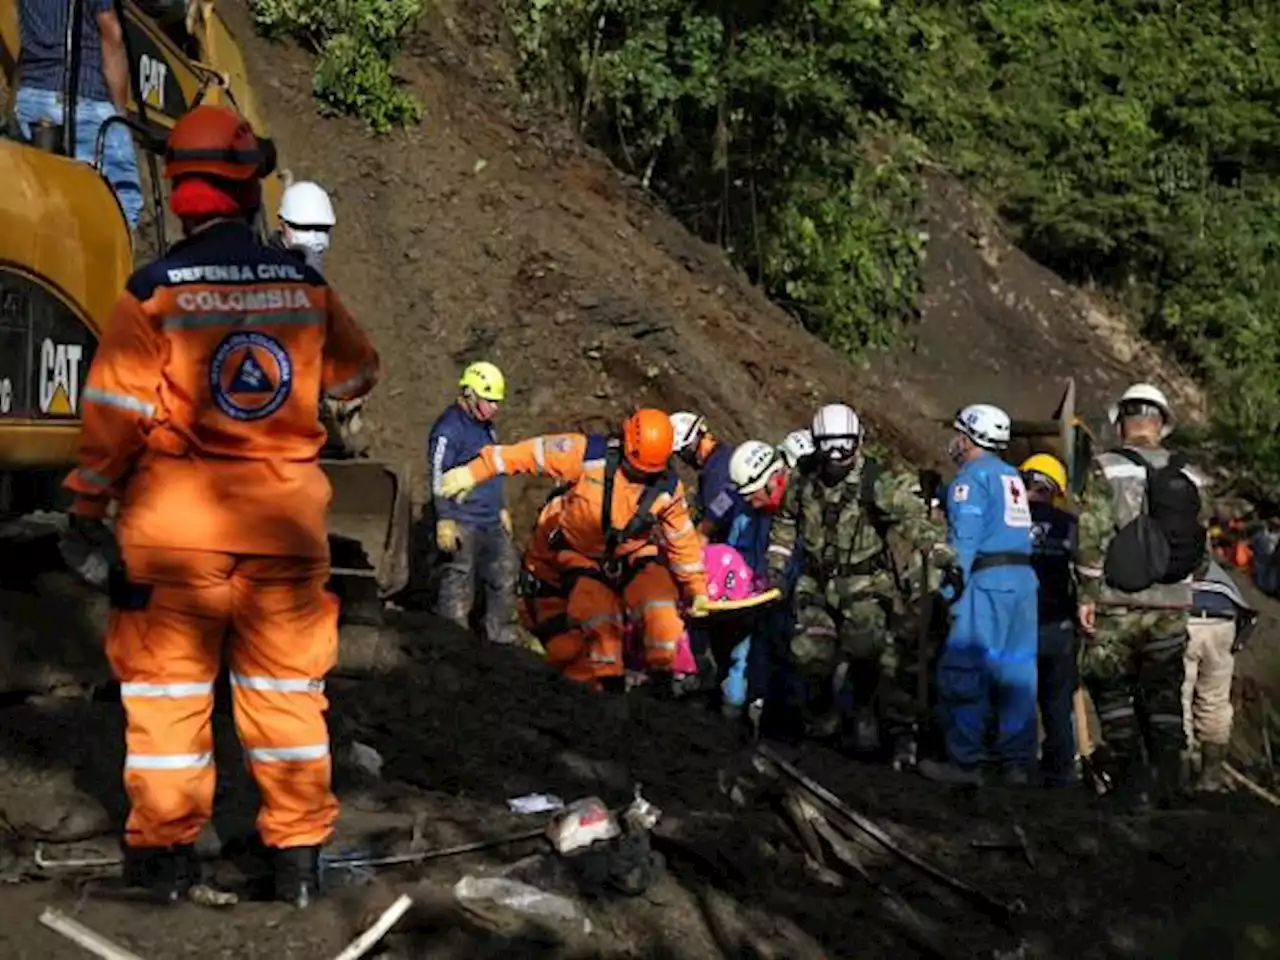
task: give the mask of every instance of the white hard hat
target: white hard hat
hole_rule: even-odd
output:
[[[730,481],[741,494],[748,496],[764,488],[771,477],[785,467],[774,446],[755,440],[750,440],[743,443],[736,448],[730,459],[729,470]]]
[[[788,467],[794,469],[800,461],[814,453],[816,449],[811,431],[806,429],[800,429],[790,433],[777,448],[779,453],[786,462]]]
[[[1172,432],[1174,419],[1167,397],[1158,387],[1149,383],[1136,383],[1127,388],[1116,403],[1112,405],[1109,411],[1109,420],[1113,426],[1117,425],[1121,418],[1123,408],[1127,406],[1147,406],[1159,411],[1164,423],[1161,433],[1162,437],[1166,437]]]
[[[301,181],[292,184],[284,191],[278,212],[279,219],[293,226],[331,228],[336,225],[336,216],[329,196],[323,188],[311,181]]]
[[[818,453],[833,460],[842,460],[852,456],[856,451],[862,439],[862,426],[859,418],[852,408],[843,404],[831,404],[821,408],[814,417],[811,434],[813,442]]]
[[[987,404],[975,404],[966,407],[958,413],[953,423],[953,427],[980,447],[990,450],[1002,450],[1009,444],[1011,431],[1011,422],[1007,413],[998,407]]]
[[[698,414],[685,411],[670,414],[670,419],[674,433],[673,451],[677,454],[690,452],[707,429],[705,418]]]

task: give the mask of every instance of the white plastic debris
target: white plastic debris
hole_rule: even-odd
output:
[[[616,819],[602,801],[596,797],[588,797],[570,803],[564,813],[548,826],[547,837],[558,852],[564,855],[589,846],[597,841],[613,839],[621,835],[621,829]]]
[[[641,786],[638,782],[634,789],[634,798],[632,802],[622,815],[622,819],[631,832],[647,832],[652,830],[662,816],[661,809],[652,804],[642,795]]]
[[[484,878],[471,876],[465,876],[455,884],[453,891],[456,898],[460,901],[488,900],[507,908],[532,916],[571,922],[585,922],[585,917],[576,903],[566,897],[544,891],[525,883],[503,877]]]
[[[376,749],[359,741],[352,741],[349,757],[352,764],[372,777],[380,779],[384,761]]]
[[[553,794],[545,793],[534,793],[526,795],[508,799],[507,803],[511,811],[521,814],[532,814],[555,811],[564,809],[565,803],[561,798]]]

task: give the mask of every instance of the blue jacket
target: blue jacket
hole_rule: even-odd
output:
[[[1021,554],[1029,556],[1032,552],[1032,517],[1026,492],[1017,469],[991,454],[984,454],[962,466],[949,488],[947,498],[948,542],[955,549],[967,584],[974,577],[994,588],[1011,587],[1024,583],[1035,584],[1035,574],[1030,566],[998,565],[973,573],[974,560],[981,554]]]
[[[745,502],[732,485],[729,474],[729,466],[734,448],[721,442],[715,449],[700,470],[694,504],[697,522],[707,521],[722,533],[728,530],[736,517],[747,509]]]
[[[431,429],[428,444],[428,468],[437,516],[442,519],[452,519],[469,526],[481,527],[499,524],[505,496],[505,478],[500,476],[479,485],[460,503],[439,496],[441,478],[449,469],[468,463],[476,457],[484,447],[498,442],[496,432],[492,424],[478,421],[455,402],[442,413]]]

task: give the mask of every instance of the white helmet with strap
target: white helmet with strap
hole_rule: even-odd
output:
[[[967,437],[976,445],[986,450],[1002,450],[1007,447],[1011,436],[1011,420],[1007,413],[999,407],[987,404],[976,404],[965,407],[958,413],[953,423],[954,429]]]
[[[730,481],[741,495],[748,496],[765,488],[771,478],[786,467],[775,448],[769,444],[755,440],[750,440],[738,445],[731,457],[729,467]]]
[[[808,429],[795,430],[786,436],[777,449],[789,468],[794,469],[800,461],[815,453],[816,449],[812,433]]]
[[[670,418],[674,433],[673,452],[679,455],[686,455],[695,451],[699,440],[707,430],[706,419],[698,414],[686,411],[671,413]]]
[[[1162,418],[1164,425],[1161,431],[1162,439],[1172,433],[1174,426],[1174,419],[1170,405],[1166,396],[1158,387],[1149,383],[1136,383],[1127,388],[1116,403],[1112,405],[1109,411],[1109,420],[1112,426],[1117,426],[1122,418],[1149,411],[1158,415]]]
[[[853,409],[845,404],[830,404],[821,408],[814,417],[811,434],[817,452],[822,458],[834,461],[848,460],[855,455],[862,441],[863,433],[861,421]]]

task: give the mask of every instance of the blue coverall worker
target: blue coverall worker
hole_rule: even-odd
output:
[[[484,592],[483,632],[486,640],[505,644],[514,642],[515,584],[519,561],[511,537],[511,518],[505,507],[505,477],[499,476],[480,484],[462,503],[441,496],[440,480],[448,470],[471,461],[486,447],[498,444],[492,420],[505,396],[505,380],[500,370],[489,362],[476,362],[467,367],[460,378],[461,395],[437,420],[430,431],[428,457],[436,520],[437,547],[446,558],[437,603],[438,615],[465,628],[469,626],[478,580]]]
[[[1018,471],[994,453],[1008,445],[1011,421],[1005,412],[990,405],[974,405],[961,410],[954,423],[956,434],[947,451],[960,470],[947,492],[948,544],[954,549],[963,578],[962,590],[953,603],[951,628],[938,664],[937,685],[948,757],[948,762],[922,761],[918,767],[925,777],[943,782],[981,785],[988,727],[994,711],[997,722],[994,757],[1007,784],[1026,784],[1036,751],[1037,649],[1037,580],[1031,564],[1032,520],[1026,489]]]

